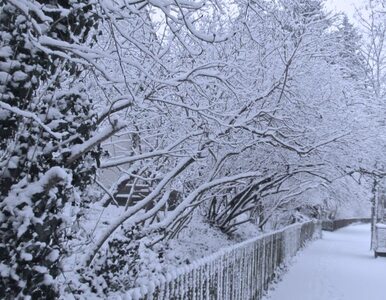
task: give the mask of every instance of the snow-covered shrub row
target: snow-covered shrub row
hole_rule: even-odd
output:
[[[311,221],[301,224],[292,225],[278,231],[231,246],[203,259],[194,262],[190,265],[178,269],[165,275],[149,281],[141,286],[126,292],[122,298],[130,300],[151,299],[261,299],[269,284],[275,278],[275,273],[280,266],[296,254],[298,250],[311,240],[320,237],[322,224]]]

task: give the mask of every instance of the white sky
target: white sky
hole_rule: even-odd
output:
[[[359,8],[364,6],[366,0],[327,0],[326,3],[326,8],[337,12],[342,12],[346,13],[353,22],[355,22],[354,13],[355,15],[355,7]]]

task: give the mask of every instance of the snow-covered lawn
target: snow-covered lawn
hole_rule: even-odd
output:
[[[382,257],[375,259],[373,253],[369,250],[370,240],[370,225],[366,224],[348,226],[335,232],[323,232],[323,239],[314,242],[298,255],[287,273],[283,275],[282,280],[268,294],[265,300],[386,300],[386,258]]]

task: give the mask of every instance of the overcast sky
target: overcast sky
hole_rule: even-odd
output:
[[[361,8],[359,7],[363,6],[366,1],[364,0],[326,0],[326,5],[327,9],[333,10],[337,12],[341,12],[340,11],[345,13],[349,16],[351,20],[355,22],[354,16],[355,12],[355,7]]]

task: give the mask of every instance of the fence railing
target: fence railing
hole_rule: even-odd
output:
[[[310,240],[321,237],[321,223],[311,221],[304,223],[291,225],[278,231],[255,238],[221,250],[216,253],[195,262],[188,266],[179,268],[175,271],[150,282],[145,286],[132,289],[126,292],[124,299],[159,299],[170,300],[185,299],[210,300],[214,299],[229,300],[261,299],[269,284],[274,279],[277,268],[293,256]]]
[[[330,220],[326,220],[322,222],[322,229],[328,231],[334,231],[341,228],[345,227],[354,223],[370,223],[372,219],[368,218],[351,218],[349,219]]]

